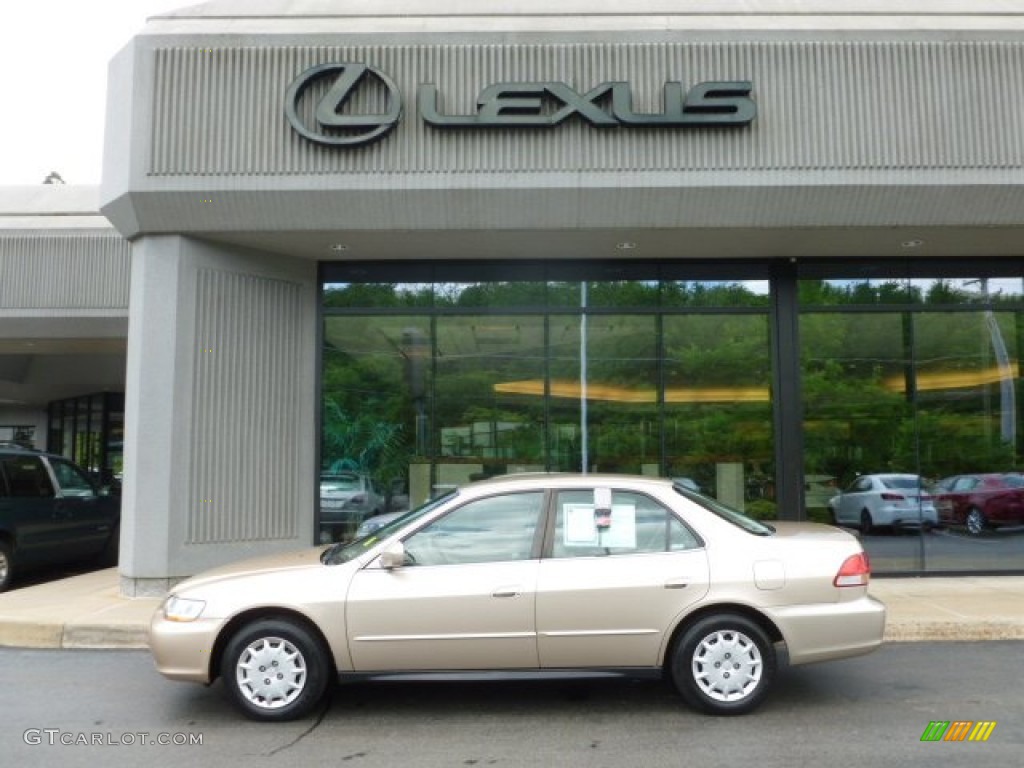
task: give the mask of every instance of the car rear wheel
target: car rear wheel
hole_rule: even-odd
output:
[[[860,530],[862,534],[873,534],[875,531],[875,527],[870,512],[866,509],[861,511],[860,520]]]
[[[684,633],[676,644],[671,661],[671,677],[682,698],[695,709],[715,715],[738,715],[748,713],[760,705],[768,693],[775,675],[777,664],[774,646],[762,628],[752,621],[739,615],[724,614],[701,619]]]
[[[9,586],[11,582],[13,574],[13,566],[11,548],[9,544],[5,541],[0,541],[0,592],[5,591]]]
[[[966,526],[968,533],[974,536],[980,535],[985,531],[988,526],[988,522],[983,512],[976,508],[971,508],[968,512],[965,519]]]
[[[330,656],[317,637],[300,624],[284,619],[264,619],[243,626],[226,645],[221,662],[221,673],[230,696],[243,713],[254,720],[281,721],[297,719],[309,713],[324,697],[331,674]]]

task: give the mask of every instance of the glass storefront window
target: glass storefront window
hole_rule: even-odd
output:
[[[713,314],[669,316],[664,319],[665,359],[665,460],[671,476],[686,478],[700,489],[735,507],[764,518],[776,516],[771,397],[770,393],[771,371],[768,324],[766,315]]]
[[[674,477],[757,517],[832,521],[833,501],[885,474],[896,513],[862,507],[840,522],[860,533],[878,573],[1018,569],[1024,554],[1024,489],[1018,494],[1020,515],[979,506],[974,514],[951,496],[952,490],[989,484],[1024,485],[1020,360],[1024,349],[1024,278],[985,267],[927,262],[704,264],[567,262],[328,265],[324,267],[322,471],[358,473],[371,490],[347,509],[349,534],[364,514],[406,508],[475,478],[530,470],[627,472]],[[916,535],[892,535],[884,515],[893,516]]]
[[[114,494],[119,494],[123,465],[124,394],[106,392],[51,402],[48,411],[48,450],[67,457],[87,471],[92,479]]]
[[[809,516],[830,521],[839,509],[840,523],[859,529],[876,571],[971,571],[1018,567],[1024,548],[1024,493],[1013,489],[1021,471],[1020,372],[1022,313],[1020,278],[915,278],[911,280],[858,283],[811,280],[800,284],[801,381],[804,401],[804,463],[809,480],[805,496]],[[913,478],[921,493],[877,486],[870,492],[871,478],[895,473]],[[970,495],[952,489],[985,484],[981,478],[1002,490]],[[972,508],[984,525],[974,532],[967,520]],[[1008,513],[1006,507],[1017,505],[1021,513]],[[985,515],[1001,518],[999,526]],[[907,529],[918,535],[900,536]]]
[[[322,468],[325,478],[345,472],[360,474],[385,500],[383,508],[419,503],[455,485],[498,474],[529,471],[591,471],[698,475],[706,493],[739,486],[738,504],[771,497],[772,478],[767,301],[767,282],[618,280],[625,267],[605,264],[595,271],[608,280],[586,280],[579,265],[566,263],[548,271],[527,265],[519,281],[509,281],[509,268],[487,265],[472,270],[475,280],[453,280],[465,268],[448,264],[433,271],[435,282],[416,283],[351,283],[333,280],[324,286]],[[323,480],[320,515],[324,540],[352,534],[361,517],[382,505],[376,503],[338,513],[338,481]],[[740,345],[724,356],[715,349],[724,331]],[[744,308],[749,314],[722,315],[715,302]],[[728,467],[713,444],[729,444]],[[432,300],[401,301],[402,291]],[[421,306],[425,314],[406,314],[404,307]],[[734,353],[741,358],[728,365],[725,358]]]

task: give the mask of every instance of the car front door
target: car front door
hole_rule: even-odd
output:
[[[116,513],[111,503],[115,500],[100,496],[96,488],[81,469],[69,461],[51,457],[49,461],[57,487],[55,506],[56,515],[63,521],[64,540],[63,547],[65,558],[69,560],[94,556],[103,550],[112,534]]]
[[[541,667],[554,669],[572,667],[648,667],[656,664],[666,633],[685,609],[705,596],[709,587],[709,569],[705,550],[699,538],[661,503],[640,493],[603,491],[611,506],[601,501],[602,492],[573,490],[556,493],[551,556],[541,561],[537,590],[537,629]]]
[[[481,669],[525,669],[538,667],[535,621],[535,594],[538,564],[539,532],[544,496],[540,491],[501,494],[468,502],[405,538],[406,565],[386,570],[375,562],[354,576],[347,595],[346,612],[349,647],[355,671]]]

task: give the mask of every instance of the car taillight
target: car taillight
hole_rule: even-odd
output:
[[[833,582],[835,587],[848,587],[867,586],[871,573],[869,558],[866,552],[861,552],[846,559],[839,570]]]

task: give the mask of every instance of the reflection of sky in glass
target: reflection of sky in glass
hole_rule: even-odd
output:
[[[983,284],[987,282],[987,293],[992,296],[1019,296],[1024,295],[1024,278],[1016,278],[1000,277],[983,279],[973,278],[953,278],[942,281],[935,279],[917,279],[909,281],[912,286],[918,287],[924,292],[937,283],[944,282],[954,289],[970,293],[978,293],[979,299],[984,292]]]
[[[721,288],[738,287],[754,295],[768,295],[770,291],[770,284],[768,280],[751,280],[747,281],[727,280],[718,281],[712,280],[679,280],[679,284],[691,287],[695,287],[699,286],[707,290],[711,290]]]
[[[1005,297],[1024,296],[1024,278],[1008,277],[992,277],[988,278],[928,278],[906,279],[894,278],[872,279],[851,279],[825,280],[826,284],[845,289],[860,285],[880,286],[891,284],[901,284],[918,289],[922,295],[926,295],[931,288],[938,284],[943,283],[953,290],[976,296],[980,300],[987,289],[988,295]]]
[[[475,286],[480,283],[395,283],[394,287],[397,293],[420,293],[432,290],[438,294],[452,297],[460,295],[466,288]],[[692,286],[699,285],[707,289],[721,288],[733,286],[737,286],[755,295],[768,295],[770,291],[770,284],[768,280],[737,281],[733,280],[728,281],[697,280],[699,281],[681,281]],[[323,284],[324,291],[342,290],[349,287],[352,283],[335,282]],[[639,284],[657,287],[658,281],[633,281]],[[838,285],[855,284],[861,281],[828,281]]]
[[[944,283],[954,290],[976,294],[980,299],[986,288],[989,295],[1006,297],[1024,296],[1024,277],[991,277],[987,278],[922,278],[906,280],[894,278],[863,280],[855,279],[825,280],[827,284],[842,288],[866,284],[875,286],[896,283],[902,283],[917,288],[924,294],[937,283]],[[433,290],[441,295],[456,297],[465,289],[478,283],[401,283],[394,285],[396,292],[417,294]],[[738,286],[754,295],[768,295],[770,288],[769,280],[733,281],[682,281],[694,286],[699,285],[708,289]],[[325,283],[324,291],[339,290],[349,287],[350,283]],[[657,281],[636,281],[644,284],[655,286]]]

